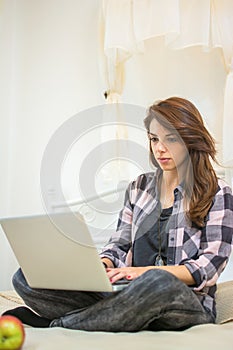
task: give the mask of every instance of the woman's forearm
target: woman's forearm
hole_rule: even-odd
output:
[[[165,270],[168,272],[169,272],[188,285],[195,285],[196,283],[187,267],[184,265],[178,265],[174,266],[155,266],[151,268],[157,268]]]

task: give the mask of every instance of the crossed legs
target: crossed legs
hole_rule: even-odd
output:
[[[179,330],[188,328],[194,325],[208,323],[214,323],[214,317],[204,309],[197,297],[191,289],[173,275],[163,270],[156,269],[148,271],[130,283],[126,288],[119,292],[115,293],[83,292],[40,289],[33,289],[29,287],[20,269],[14,274],[13,283],[16,290],[23,299],[25,303],[43,318],[48,319],[48,327],[60,327],[90,331],[129,332],[133,332],[147,329],[155,331],[158,330]]]

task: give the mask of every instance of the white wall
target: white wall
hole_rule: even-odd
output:
[[[15,215],[37,211],[41,205],[39,186],[39,179],[40,161],[45,147],[54,131],[67,119],[79,111],[103,102],[102,94],[103,90],[99,74],[97,56],[98,34],[96,30],[98,19],[98,1],[93,0],[85,2],[69,1],[46,1],[26,0],[5,2],[7,7],[11,2],[15,12],[14,17],[12,62],[14,94],[10,103],[14,105],[14,112],[9,116],[10,122],[13,126],[11,144],[11,160],[9,174],[10,189],[8,195],[10,215]]]
[[[43,152],[51,136],[60,125],[79,111],[104,103],[103,94],[105,87],[103,76],[99,68],[99,21],[99,12],[102,0],[2,0],[0,10],[1,21],[0,46],[1,57],[0,66],[0,93],[1,103],[0,108],[1,128],[0,149],[1,155],[0,216],[28,215],[43,211],[40,190],[40,168]],[[140,54],[130,59],[126,64],[126,82],[123,97],[123,102],[146,106],[155,100],[173,95],[179,95],[192,99],[203,113],[209,128],[219,142],[219,149],[221,150],[222,115],[225,74],[220,50],[216,49],[209,53],[203,52],[201,48],[190,48],[180,51],[173,51],[164,47],[162,38],[155,38],[146,42],[146,51],[144,55]],[[16,262],[2,232],[0,232],[0,290],[11,288],[11,276],[16,267]]]
[[[40,163],[45,148],[52,134],[64,121],[83,109],[103,103],[103,82],[99,73],[98,58],[98,26],[99,0],[80,1],[40,0],[7,0],[1,2],[0,11],[1,21],[1,38],[0,42],[1,62],[0,67],[1,77],[0,81],[1,101],[0,111],[1,125],[1,153],[0,216],[10,216],[39,213],[43,210],[40,191]],[[0,231],[0,289],[10,288],[10,276],[15,268],[12,255],[9,255],[9,247]]]

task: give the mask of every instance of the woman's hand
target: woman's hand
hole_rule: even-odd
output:
[[[113,283],[120,279],[125,278],[128,280],[132,280],[138,277],[148,270],[152,268],[148,266],[149,267],[132,267],[114,268],[107,268],[106,271],[111,283]]]
[[[152,269],[163,269],[172,274],[188,285],[195,285],[196,282],[188,269],[185,265],[180,265],[176,266],[154,266],[138,267],[134,267],[112,268],[107,268],[106,271],[111,283],[113,283],[120,279],[125,278],[128,280],[132,280],[138,277],[144,273],[145,272]]]

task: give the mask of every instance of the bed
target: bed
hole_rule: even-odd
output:
[[[90,332],[57,328],[52,328],[42,329],[25,326],[26,336],[24,345],[22,350],[96,350],[122,349],[147,350],[153,349],[164,350],[195,350],[193,349],[229,350],[233,350],[233,281],[227,281],[218,284],[217,294],[216,298],[218,315],[216,324],[212,324],[196,326],[181,332],[169,332],[165,331],[159,332],[152,332],[146,331],[134,333],[129,333],[125,332],[119,333],[95,332]],[[0,312],[16,307],[24,303],[14,291],[5,291],[0,293]]]

